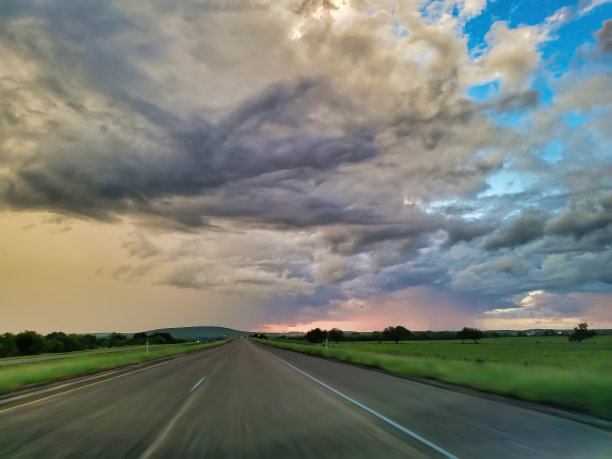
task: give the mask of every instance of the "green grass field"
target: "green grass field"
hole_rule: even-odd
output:
[[[104,347],[93,349],[88,349],[77,351],[68,352],[46,353],[30,355],[22,355],[0,358],[0,366],[10,364],[12,360],[25,361],[22,363],[27,363],[27,360],[43,360],[47,359],[51,360],[55,359],[72,358],[78,355],[100,354],[104,353],[125,352],[136,349],[142,349],[143,345],[127,345],[129,346],[115,347],[109,347],[111,348]],[[161,345],[150,345],[151,349]]]
[[[37,362],[8,365],[0,367],[0,394],[9,392],[13,390],[27,386],[50,382],[91,373],[116,367],[160,358],[173,355],[197,351],[206,348],[214,347],[223,344],[229,341],[218,341],[208,344],[195,343],[162,345],[151,347],[147,356],[143,347],[126,351],[98,354],[80,355],[76,352],[74,356],[55,360],[46,360]]]
[[[459,341],[409,341],[396,343],[356,342],[330,343],[328,351],[321,345],[297,344],[293,342],[280,342],[262,341],[268,344],[314,355],[327,357],[382,369],[391,372],[411,376],[433,379],[509,396],[588,413],[612,421],[612,336],[600,336],[580,343],[570,343],[566,337],[542,337],[482,339],[479,344],[463,344]]]

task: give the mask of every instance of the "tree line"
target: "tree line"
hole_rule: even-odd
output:
[[[0,357],[24,356],[37,354],[70,352],[100,348],[120,347],[130,345],[141,345],[148,341],[151,344],[172,344],[186,341],[172,337],[169,333],[158,332],[151,334],[144,332],[136,333],[131,337],[115,332],[106,336],[98,336],[91,334],[67,334],[63,332],[54,332],[44,335],[38,333],[34,331],[24,331],[17,334],[8,333],[0,334]]]
[[[411,331],[400,325],[395,326],[390,326],[381,331],[347,333],[338,328],[332,328],[329,330],[323,330],[317,327],[300,336],[291,336],[281,335],[278,339],[301,340],[305,340],[311,343],[321,343],[326,339],[336,343],[342,341],[392,341],[396,342],[407,340],[434,340],[479,339],[485,337],[497,337],[502,335],[496,332],[481,332],[480,330],[465,327],[462,331]]]
[[[410,340],[420,341],[425,340],[454,340],[471,341],[475,343],[484,338],[495,338],[506,336],[495,331],[483,331],[477,328],[465,327],[458,331],[411,331],[400,325],[387,327],[382,331],[346,333],[338,328],[332,328],[328,331],[317,328],[312,329],[302,336],[279,336],[280,339],[299,340],[305,340],[311,343],[321,343],[326,339],[337,343],[341,341],[392,341],[396,342]],[[587,323],[581,323],[572,333],[567,335],[570,341],[581,341],[595,336],[598,332],[588,329]],[[541,335],[546,336],[555,336],[555,331],[546,329]],[[524,332],[518,332],[516,336],[521,337],[529,336]]]

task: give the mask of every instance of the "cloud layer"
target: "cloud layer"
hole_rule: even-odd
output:
[[[272,310],[260,323],[287,323],[328,318],[351,301],[366,301],[370,308],[419,286],[419,315],[425,293],[437,291],[457,297],[457,309],[467,321],[490,314],[508,316],[514,297],[541,290],[567,307],[537,308],[546,317],[587,311],[571,293],[612,291],[612,202],[610,20],[605,21],[569,56],[570,64],[559,68],[546,50],[574,22],[598,13],[601,4],[563,7],[530,26],[501,19],[488,25],[476,47],[465,28],[487,9],[487,1],[387,2],[383,1],[207,2],[188,0],[131,4],[101,1],[86,6],[67,1],[39,2],[20,0],[0,6],[0,172],[0,207],[9,212],[39,211],[106,224],[130,221],[134,230],[120,242],[127,259],[113,274],[121,283],[143,278],[150,284],[258,298]],[[488,86],[485,98],[472,92]],[[406,293],[407,308],[414,294]]]

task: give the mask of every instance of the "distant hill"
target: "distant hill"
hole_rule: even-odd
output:
[[[224,327],[208,326],[197,326],[193,327],[187,327],[167,328],[150,330],[145,333],[152,334],[157,332],[162,333],[169,333],[173,337],[179,339],[195,340],[197,338],[204,338],[213,339],[226,336],[227,338],[231,338],[250,334],[249,332],[241,331]]]

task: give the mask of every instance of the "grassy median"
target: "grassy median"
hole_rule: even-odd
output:
[[[96,372],[122,366],[160,358],[173,355],[187,353],[218,346],[229,341],[217,341],[207,344],[194,343],[161,345],[150,348],[146,355],[144,346],[122,352],[82,355],[76,354],[72,357],[68,357],[60,359],[10,365],[0,367],[0,394],[9,392],[27,386],[51,382]]]
[[[391,343],[345,343],[333,344],[326,350],[324,346],[283,342],[261,341],[265,344],[295,351],[373,367],[399,374],[442,381],[503,395],[583,412],[612,421],[612,337],[602,336],[580,344],[557,337],[523,338],[505,338],[484,340],[479,344],[463,344],[459,341],[442,341]]]

